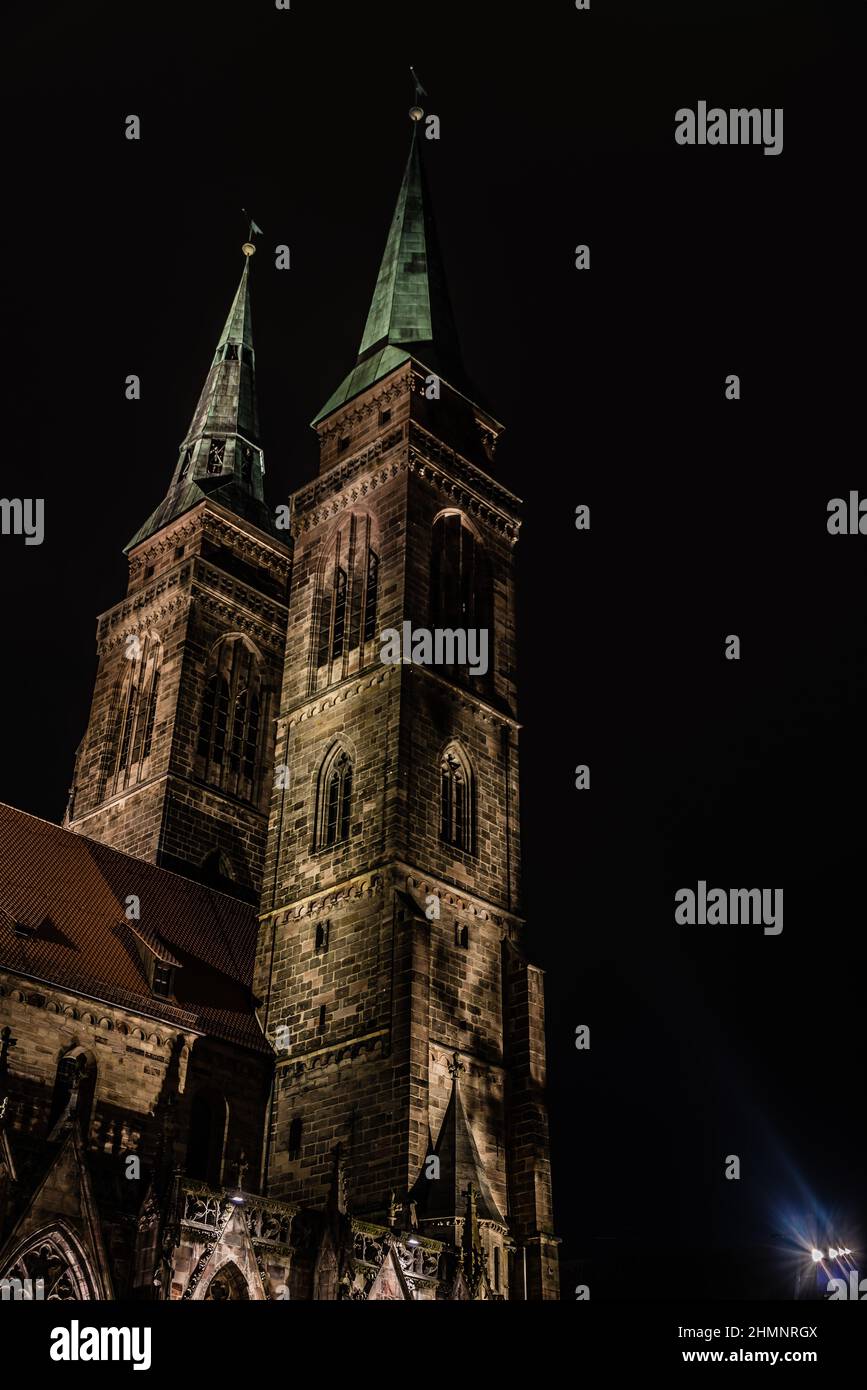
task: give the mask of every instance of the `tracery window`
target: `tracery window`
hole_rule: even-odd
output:
[[[22,1290],[21,1296],[27,1300],[37,1298],[38,1280],[43,1282],[38,1296],[46,1301],[84,1301],[100,1297],[96,1280],[88,1267],[82,1252],[74,1247],[62,1230],[39,1233],[31,1244],[18,1254],[6,1266],[0,1266],[0,1280],[10,1281],[13,1298],[17,1295],[17,1280]]]
[[[379,557],[373,543],[373,521],[369,515],[352,513],[345,521],[331,542],[320,572],[315,603],[315,621],[311,681],[313,688],[338,680],[358,669],[375,654],[369,645],[376,641],[379,588]]]
[[[441,758],[440,767],[440,838],[444,843],[472,854],[474,845],[473,806],[473,781],[469,763],[465,755],[458,745],[450,745]]]
[[[335,846],[349,839],[353,775],[352,761],[347,751],[338,744],[327,755],[321,768],[317,793],[317,831],[315,839],[316,847],[321,849]]]
[[[449,510],[436,518],[432,528],[430,578],[430,626],[435,630],[487,632],[487,649],[493,658],[494,646],[492,623],[492,589],[490,563],[484,547],[461,513]],[[448,667],[451,679],[469,677],[469,670],[462,667]]]
[[[233,1261],[229,1261],[214,1274],[204,1295],[204,1301],[247,1301],[250,1297],[247,1284],[239,1268]]]
[[[143,639],[130,646],[129,667],[123,679],[116,718],[108,745],[105,778],[109,795],[122,790],[128,785],[145,777],[149,771],[148,761],[152,750],[159,691],[162,645],[158,635],[148,632]]]
[[[264,710],[267,694],[262,688],[259,655],[246,639],[238,636],[225,639],[212,655],[212,670],[205,680],[196,746],[199,769],[204,779],[246,800],[255,800],[260,780]]]

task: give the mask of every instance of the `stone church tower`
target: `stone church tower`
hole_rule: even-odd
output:
[[[98,620],[98,667],[89,724],[77,755],[65,826],[91,838],[253,901],[260,892],[273,757],[274,728],[284,647],[289,556],[287,534],[278,532],[264,500],[249,289],[251,244],[246,243],[244,270],[164,499],[127,546],[129,577],[127,597]]]
[[[263,1164],[269,1197],[352,1214],[356,1257],[385,1228],[405,1252],[389,1276],[396,1291],[356,1283],[350,1296],[396,1297],[414,1247],[460,1252],[460,1297],[548,1299],[559,1296],[547,1133],[542,976],[524,955],[520,873],[514,571],[519,501],[490,475],[501,425],[474,401],[462,367],[423,170],[420,128],[416,128],[356,364],[314,421],[321,448],[320,476],[292,496],[293,577],[263,888],[255,992],[264,1002],[259,1016],[278,1054]],[[381,634],[408,624],[414,630],[486,633],[488,669],[473,671],[455,650],[384,665]],[[315,1297],[334,1297],[341,1263],[335,1235],[320,1248],[312,1274]],[[442,1297],[420,1279],[414,1297]]]

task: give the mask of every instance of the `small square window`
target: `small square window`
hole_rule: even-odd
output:
[[[151,577],[154,573],[154,566],[150,565],[145,568],[144,574],[144,578],[147,579]]]
[[[300,1155],[301,1151],[302,1131],[302,1118],[295,1116],[290,1123],[287,1148],[289,1159],[297,1159]]]
[[[384,409],[380,411],[379,420],[380,426],[385,426],[389,424],[392,417],[392,413],[391,409]]]
[[[169,997],[172,992],[172,967],[162,962],[156,961],[154,967],[152,989],[154,994],[163,997]]]
[[[338,452],[343,453],[349,448],[350,442],[350,436],[344,436],[338,440]]]
[[[328,949],[328,943],[330,923],[328,921],[316,924],[315,937],[315,954],[325,954]]]
[[[180,545],[175,548],[174,555],[174,559],[179,559],[183,557],[185,553],[185,545]]]

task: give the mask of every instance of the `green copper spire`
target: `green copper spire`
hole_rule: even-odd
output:
[[[127,551],[209,496],[270,532],[274,525],[264,501],[263,482],[264,467],[260,445],[249,285],[250,258],[256,248],[246,242],[243,249],[247,260],[192,420],[182,443],[176,467],[166,497],[126,547]]]
[[[355,367],[316,417],[314,424],[412,357],[456,387],[462,388],[465,380],[422,161],[418,124],[414,126],[411,147]]]

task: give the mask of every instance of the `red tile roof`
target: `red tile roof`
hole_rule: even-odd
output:
[[[0,803],[0,965],[16,972],[160,1018],[264,1053],[271,1052],[254,1015],[251,989],[257,930],[256,912],[252,906],[146,862]],[[135,936],[145,943],[152,942],[163,959],[177,959],[172,1000],[152,995]],[[138,898],[140,919],[130,923],[125,916],[128,898]]]

